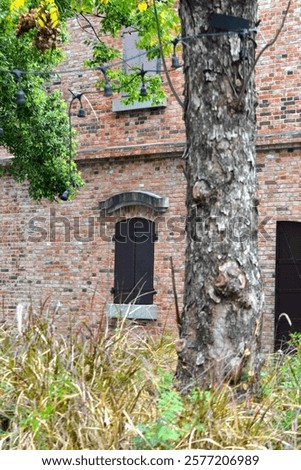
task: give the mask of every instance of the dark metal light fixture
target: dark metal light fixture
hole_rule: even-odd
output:
[[[140,96],[147,96],[147,90],[145,84],[146,83],[142,83],[140,90]]]
[[[171,67],[175,69],[181,67],[179,60],[176,54],[176,47],[179,42],[180,42],[178,38],[176,38],[172,41],[173,47],[173,54],[171,60]]]
[[[181,65],[180,65],[178,57],[174,54],[173,53],[172,58],[171,67],[175,69],[181,67]]]
[[[10,72],[14,75],[14,76],[19,86],[19,89],[16,96],[16,102],[17,106],[20,106],[26,104],[26,96],[20,84],[22,75],[22,73],[20,70],[16,69],[15,69]]]
[[[70,93],[72,94],[72,98],[69,105],[69,109],[68,116],[69,114],[69,119],[70,129],[71,127],[71,111],[72,105],[75,100],[78,100],[80,105],[79,112],[78,110],[77,117],[82,118],[86,117],[86,112],[84,108],[82,103],[82,99],[83,93],[75,94],[69,89]]]
[[[2,127],[0,125],[0,137],[3,135],[4,131]],[[1,119],[7,116],[5,115],[7,114],[2,114],[4,115],[0,115],[0,119]]]
[[[113,95],[113,92],[110,84],[108,80],[105,84],[104,89],[104,95],[105,97],[109,97]]]
[[[112,89],[108,78],[107,75],[108,66],[104,65],[103,65],[99,67],[99,70],[103,73],[105,81],[104,90],[103,89],[105,98],[106,97],[110,97],[113,95],[113,91]]]
[[[59,196],[62,201],[67,201],[69,197],[69,193],[70,193],[68,189],[67,189]]]
[[[80,108],[77,115],[79,118],[83,118],[86,117],[86,112],[82,104],[80,104]]]
[[[63,201],[68,201],[69,197],[72,192],[71,187],[76,188],[76,184],[72,178],[70,180],[70,187],[65,189],[65,191],[58,197]]]
[[[26,104],[26,97],[24,92],[22,88],[19,88],[19,89],[16,95],[16,102],[17,106],[20,106]]]
[[[235,16],[220,14],[214,13],[216,14],[211,15],[209,24],[213,28],[229,32],[237,32],[247,30],[250,28],[250,24],[248,20]]]
[[[141,77],[141,81],[140,96],[144,97],[147,96],[147,89],[146,87],[144,78],[147,72],[148,71],[145,71],[143,66],[142,64],[142,68],[140,70],[139,74]]]

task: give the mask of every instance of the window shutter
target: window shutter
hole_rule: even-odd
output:
[[[144,54],[145,51],[136,47],[136,43],[138,39],[138,33],[129,27],[124,30],[123,35],[123,50],[124,70],[128,73],[132,73],[131,67],[137,67],[141,68],[143,67],[145,71],[152,70],[151,74],[160,73],[160,62],[157,58],[148,60],[146,54]]]
[[[132,243],[128,233],[128,220],[123,220],[116,224],[115,239],[115,265],[114,288],[114,303],[127,303],[131,301],[131,293],[135,282],[134,271],[135,273],[134,264],[134,243]]]
[[[114,303],[128,303],[132,302],[137,304],[146,305],[152,304],[154,292],[153,285],[154,253],[155,229],[154,222],[141,218],[135,218],[122,221],[116,224],[115,241],[115,260]]]
[[[152,304],[154,292],[153,281],[154,253],[154,223],[145,219],[133,219],[135,238],[135,284],[138,295],[138,304]]]

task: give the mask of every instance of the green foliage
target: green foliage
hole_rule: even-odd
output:
[[[74,163],[69,164],[69,122],[67,114],[66,105],[59,92],[49,94],[34,88],[30,88],[32,82],[26,87],[24,83],[24,90],[28,99],[26,104],[19,109],[11,110],[3,124],[4,130],[3,139],[5,145],[14,156],[10,166],[9,170],[17,182],[29,181],[29,194],[35,199],[47,198],[51,200],[63,192],[70,183],[70,171],[74,180],[80,185],[82,184]]]
[[[29,185],[29,194],[35,199],[47,198],[51,200],[55,199],[70,186],[70,169],[72,176],[72,180],[80,187],[83,183],[74,163],[70,164],[69,121],[66,105],[60,93],[56,91],[52,93],[46,92],[45,83],[50,79],[47,73],[62,60],[63,56],[59,49],[44,50],[44,54],[33,45],[34,31],[30,30],[17,38],[16,29],[20,12],[37,6],[39,2],[27,1],[22,7],[22,3],[13,2],[20,6],[19,10],[14,9],[12,14],[9,0],[0,0],[0,60],[1,64],[0,79],[0,114],[6,116],[0,120],[4,132],[0,138],[0,142],[14,157],[8,170],[17,182],[28,181]],[[26,104],[17,106],[15,99],[20,85],[26,96]],[[20,84],[10,71],[15,69],[26,72],[21,75]],[[71,151],[73,156],[75,149],[74,144]]]
[[[89,59],[83,64],[92,68],[110,62],[114,59],[121,56],[121,51],[115,48],[107,46],[103,41],[93,41],[89,39],[84,42],[88,45],[92,45],[93,49],[93,59]]]
[[[150,59],[160,56],[160,48],[158,40],[158,28],[153,1],[143,2],[135,0],[100,0],[90,1],[74,2],[74,7],[79,12],[92,14],[96,7],[98,14],[102,17],[97,35],[94,40],[89,40],[93,50],[93,58],[85,62],[87,66],[96,67],[105,64],[112,64],[112,68],[108,71],[108,75],[112,80],[112,87],[114,91],[121,91],[127,95],[123,101],[127,104],[136,101],[143,101],[150,100],[155,104],[161,104],[165,96],[162,87],[161,77],[157,75],[146,75],[145,80],[147,87],[147,96],[140,96],[141,77],[135,69],[129,74],[124,72],[124,66],[115,67],[114,60],[121,57],[121,51],[114,48],[106,42],[105,35],[109,34],[114,37],[119,36],[125,28],[130,27],[138,33],[137,47]],[[175,1],[171,0],[162,1],[158,0],[156,4],[163,48],[165,54],[171,54],[171,41],[180,31],[178,15],[174,7]],[[103,87],[104,81],[99,81],[99,88]],[[143,4],[145,8],[138,8]]]
[[[292,430],[299,430],[299,436],[300,438],[301,420],[301,390],[300,386],[301,380],[301,333],[293,333],[285,352],[279,350],[270,360],[271,366],[273,374],[267,372],[267,368],[262,375],[262,387],[264,396],[268,397],[272,395],[275,387],[280,391],[279,396],[275,396],[275,402],[281,401],[281,410],[275,420],[275,426],[281,425],[288,433]]]
[[[175,444],[183,434],[183,430],[177,426],[178,417],[185,411],[181,395],[173,387],[173,375],[169,373],[162,375],[162,381],[159,385],[159,396],[157,402],[158,417],[155,421],[147,424],[143,424],[139,426],[140,436],[136,438],[135,443],[136,447],[150,449],[158,448],[165,449],[170,449],[174,448]]]
[[[162,89],[162,81],[160,75],[156,74],[150,75],[145,74],[144,80],[147,92],[145,96],[141,96],[140,92],[141,82],[141,77],[137,71],[134,71],[130,74],[125,74],[122,70],[108,69],[107,75],[111,80],[112,90],[116,92],[125,91],[126,89],[127,96],[122,99],[125,104],[129,104],[135,101],[142,102],[149,99],[154,104],[161,104],[166,95]],[[104,85],[104,81],[100,81],[99,85],[102,89]]]

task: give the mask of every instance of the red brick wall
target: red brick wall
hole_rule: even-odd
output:
[[[258,123],[258,136],[257,141],[260,145],[269,143],[300,142],[301,138],[300,126],[301,118],[300,90],[301,84],[300,74],[301,68],[300,58],[301,44],[300,34],[301,28],[301,6],[299,0],[292,0],[292,4],[284,26],[277,42],[264,53],[258,63],[256,72],[258,95],[258,107],[257,111]],[[261,21],[257,37],[258,45],[258,51],[273,38],[281,24],[283,13],[286,9],[289,0],[260,0],[259,17]]]
[[[66,100],[70,100],[70,94],[69,89],[76,93],[85,93],[83,103],[88,114],[87,118],[79,120],[76,116],[78,109],[78,102],[74,103],[72,123],[79,130],[80,136],[79,158],[99,158],[128,155],[151,154],[174,150],[175,141],[183,148],[185,141],[185,131],[182,116],[182,109],[170,92],[163,71],[162,76],[164,87],[167,93],[167,106],[163,108],[139,110],[117,113],[112,113],[112,101],[120,98],[122,94],[116,94],[111,98],[104,97],[102,90],[96,90],[97,79],[103,78],[102,73],[83,68],[83,62],[92,54],[84,43],[90,30],[83,31],[76,20],[70,20],[70,32],[71,40],[65,48],[66,52],[66,59],[62,66],[62,70],[77,70],[74,72],[62,73],[58,85],[59,89],[63,90]],[[182,86],[183,82],[182,69],[169,72],[175,86],[182,98]]]
[[[183,282],[185,241],[184,228],[184,199],[185,181],[180,159],[172,156],[163,159],[158,156],[154,158],[142,158],[123,160],[101,160],[81,166],[86,185],[73,201],[56,204],[45,203],[37,204],[29,200],[25,185],[18,186],[8,177],[4,177],[2,181],[1,214],[0,224],[1,230],[1,279],[0,292],[2,299],[4,317],[14,317],[17,302],[30,302],[37,312],[43,306],[44,314],[55,312],[59,301],[60,306],[56,315],[56,321],[65,325],[70,321],[78,325],[83,321],[95,324],[104,316],[105,304],[112,301],[110,290],[113,285],[114,251],[113,237],[115,230],[115,223],[122,217],[145,217],[155,221],[157,234],[159,238],[155,245],[155,302],[159,308],[160,314],[156,325],[161,326],[174,327],[175,310],[170,267],[170,255],[173,259],[178,287],[178,295],[181,303]],[[116,216],[105,217],[98,209],[99,202],[122,190],[147,190],[170,198],[170,206],[166,214],[156,215],[150,210],[140,207],[124,209]]]
[[[296,149],[292,148],[280,151],[278,150],[273,150],[258,154],[258,173],[260,200],[259,248],[259,257],[262,271],[262,275],[265,295],[265,302],[264,317],[265,321],[264,334],[264,346],[273,344],[274,315],[275,295],[275,263],[276,241],[276,225],[277,221],[301,221],[301,188],[300,181],[301,177],[300,162],[301,152],[300,148]]]
[[[159,238],[155,245],[154,287],[157,292],[154,301],[159,307],[158,327],[175,327],[175,308],[169,257],[173,257],[180,308],[183,288],[185,240],[184,227],[185,178],[183,173],[181,157],[185,141],[185,132],[182,120],[182,110],[169,93],[166,107],[130,111],[119,113],[112,113],[112,100],[121,97],[104,98],[102,91],[96,90],[96,83],[101,74],[84,68],[82,64],[89,56],[89,49],[84,43],[88,36],[75,20],[70,20],[70,42],[66,48],[66,59],[61,68],[62,72],[49,86],[62,90],[67,102],[71,99],[70,89],[75,93],[84,93],[83,103],[88,115],[84,120],[77,117],[78,101],[74,102],[72,110],[72,124],[79,131],[79,146],[77,160],[86,183],[73,201],[59,204],[37,204],[28,198],[25,185],[19,187],[7,177],[3,179],[3,197],[0,205],[3,216],[0,222],[3,235],[1,249],[2,266],[0,291],[3,302],[3,315],[14,316],[17,302],[31,302],[35,310],[39,310],[42,304],[44,311],[53,312],[57,310],[56,320],[66,324],[69,320],[77,325],[86,320],[90,323],[97,323],[104,315],[106,302],[112,302],[111,289],[114,283],[114,241],[115,223],[122,217],[146,217],[156,222],[156,231]],[[166,214],[156,216],[152,211],[138,207],[122,210],[119,216],[104,218],[98,208],[98,203],[117,193],[130,190],[147,190],[170,198],[170,207]],[[175,84],[181,93],[182,80],[181,71],[171,72]]]
[[[263,345],[265,349],[272,347],[274,339],[275,277],[276,227],[277,221],[285,220],[290,221],[300,221],[301,196],[300,189],[301,119],[301,82],[300,77],[301,65],[300,61],[301,45],[301,5],[299,0],[293,0],[286,22],[276,43],[266,51],[258,63],[256,75],[258,95],[258,106],[257,111],[258,133],[257,139],[258,151],[258,177],[260,201],[259,210],[259,256],[262,272],[265,300]],[[288,4],[287,0],[260,0],[259,17],[262,21],[259,28],[258,41],[258,51],[268,41],[272,39],[280,25],[282,16]]]

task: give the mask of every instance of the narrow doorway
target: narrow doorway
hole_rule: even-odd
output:
[[[276,288],[275,303],[275,348],[278,349],[286,345],[291,332],[301,332],[301,222],[294,222],[282,221],[277,223],[276,248],[276,280],[275,284]]]

